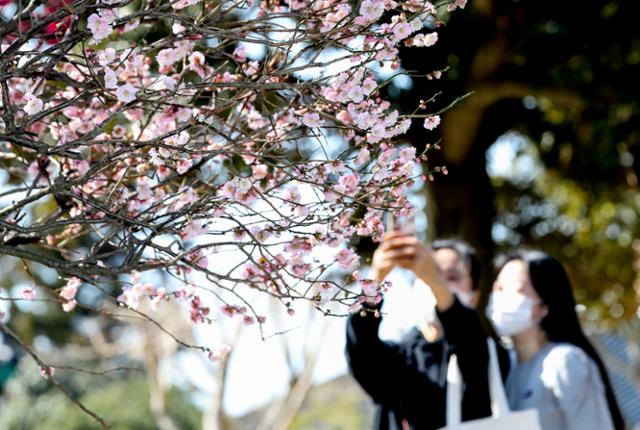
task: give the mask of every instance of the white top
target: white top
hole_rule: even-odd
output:
[[[508,376],[506,386],[507,396],[512,410],[521,410],[536,408],[539,412],[540,422],[543,430],[613,430],[614,428],[607,402],[605,389],[597,365],[581,348],[566,343],[548,343],[535,356],[523,363],[518,363]]]

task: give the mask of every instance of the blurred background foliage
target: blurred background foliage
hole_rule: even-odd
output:
[[[8,430],[49,430],[53,429],[76,430],[102,429],[97,422],[83,412],[63,394],[54,388],[34,370],[32,360],[25,359],[20,361],[13,376],[5,387],[5,395],[0,416],[0,428]],[[72,395],[100,416],[107,417],[111,428],[115,430],[153,430],[158,428],[150,410],[148,383],[142,372],[136,372],[125,377],[116,373],[111,376],[93,375],[81,372],[57,370],[56,379],[67,387]],[[200,413],[190,402],[186,393],[173,389],[168,395],[168,411],[179,429],[200,429]],[[73,359],[65,361],[73,363]]]
[[[436,134],[427,132],[415,123],[409,139],[418,147],[442,139],[442,149],[427,162],[432,166],[447,165],[448,175],[439,175],[427,190],[430,237],[457,235],[469,240],[480,250],[488,270],[494,253],[519,245],[541,248],[565,262],[571,274],[579,301],[588,306],[587,320],[613,326],[638,317],[640,234],[640,163],[640,33],[636,21],[640,4],[630,0],[585,2],[574,1],[472,0],[463,13],[453,14],[430,56],[408,47],[402,54],[404,69],[422,74],[450,66],[440,81],[413,77],[411,90],[395,91],[397,102],[405,109],[416,108],[418,99],[426,100],[441,92],[426,112],[434,112],[449,104],[456,97],[472,91],[473,95],[443,116],[442,126]]]

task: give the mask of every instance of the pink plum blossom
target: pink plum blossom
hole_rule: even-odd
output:
[[[364,0],[361,4],[359,11],[361,16],[365,18],[365,20],[370,22],[377,21],[383,14],[385,9],[383,1]]]
[[[216,362],[223,360],[228,356],[231,350],[231,349],[228,345],[224,344],[218,347],[214,348],[212,348],[209,352],[208,356],[211,361],[215,363]]]
[[[31,287],[26,287],[21,289],[21,298],[25,300],[32,300],[35,298],[37,294],[35,288]]]
[[[39,372],[41,376],[45,379],[49,379],[54,376],[56,372],[56,368],[52,366],[40,366],[39,368]]]
[[[80,279],[76,277],[72,277],[67,283],[64,287],[60,290],[59,295],[63,300],[70,301],[74,299],[77,293],[79,287],[81,283]]]
[[[341,249],[336,256],[336,260],[340,268],[347,270],[352,269],[358,265],[359,261],[359,256],[350,249]]]
[[[233,56],[235,60],[242,63],[247,61],[246,52],[246,48],[243,46],[237,46],[233,52]]]
[[[393,28],[393,33],[396,40],[399,41],[405,39],[410,36],[413,30],[411,24],[401,21],[396,24]]]
[[[93,13],[89,17],[87,21],[87,27],[91,32],[93,36],[92,42],[97,43],[106,38],[112,33],[113,29],[110,23],[114,20],[111,17],[98,15],[100,14]]]
[[[438,115],[433,115],[425,118],[424,123],[424,127],[428,130],[434,130],[440,124],[441,120],[440,116]]]
[[[182,24],[178,22],[174,22],[172,25],[172,33],[177,35],[178,34],[184,33],[186,30],[186,29]]]
[[[451,12],[458,8],[464,9],[463,8],[466,6],[467,0],[454,0],[454,1],[448,4],[447,7],[447,11]]]
[[[156,57],[156,60],[159,65],[163,67],[167,67],[172,65],[180,59],[179,54],[177,50],[173,48],[167,48],[159,51]]]
[[[315,112],[311,112],[305,114],[302,119],[302,123],[308,127],[314,128],[315,127],[320,127],[324,124],[324,120],[321,119],[319,114]]]
[[[63,303],[62,304],[62,308],[64,312],[70,312],[76,308],[77,302],[76,300],[70,300]]]
[[[175,1],[172,5],[174,9],[178,10],[183,9],[189,6],[194,5],[200,2],[202,0],[177,0],[179,1]]]
[[[112,89],[117,88],[118,84],[118,80],[117,73],[113,71],[113,70],[109,68],[105,68],[104,75],[105,83],[105,87],[108,89]]]
[[[24,96],[24,100],[26,103],[23,109],[28,115],[33,115],[41,111],[43,107],[43,102],[37,97],[29,93]]]
[[[117,88],[116,92],[116,96],[119,101],[123,103],[129,103],[136,100],[136,95],[137,89],[131,84],[127,83],[127,84],[121,86]]]
[[[116,54],[115,48],[109,47],[97,53],[98,63],[102,66],[104,67],[109,65],[114,62]]]
[[[337,187],[336,188],[339,192],[350,195],[353,194],[357,191],[359,184],[360,178],[356,172],[344,175],[339,178]]]
[[[199,236],[206,233],[207,230],[202,221],[203,220],[193,220],[186,224],[186,226],[181,230],[180,235],[183,240],[188,240]]]

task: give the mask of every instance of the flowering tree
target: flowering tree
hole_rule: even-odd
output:
[[[416,178],[415,162],[423,155],[397,143],[416,117],[429,129],[438,126],[439,118],[422,100],[413,113],[399,113],[379,93],[388,82],[375,75],[376,64],[388,64],[401,74],[397,48],[401,44],[418,48],[434,45],[443,15],[465,4],[466,0],[435,4],[422,0],[367,0],[357,3],[340,0],[210,1],[52,0],[15,3],[3,0],[0,31],[0,157],[6,177],[0,193],[0,253],[23,260],[25,266],[40,264],[56,271],[63,283],[56,289],[25,288],[17,299],[57,301],[65,313],[80,308],[99,313],[129,312],[151,321],[167,300],[184,304],[194,325],[226,316],[262,326],[266,318],[252,298],[270,294],[291,312],[294,300],[306,300],[329,315],[358,309],[365,300],[379,300],[385,286],[357,276],[358,256],[348,245],[353,235],[380,237],[384,230],[381,216],[388,211],[412,212],[404,193]],[[225,356],[226,347],[189,344],[175,338],[185,346],[202,350],[215,360]],[[336,270],[353,274],[349,285],[335,281]],[[53,377],[53,368],[34,354],[45,377]],[[82,290],[96,292],[100,299],[83,300]],[[6,334],[14,335],[8,325],[1,323]]]

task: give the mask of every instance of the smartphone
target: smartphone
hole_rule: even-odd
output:
[[[394,231],[399,231],[405,234],[410,235],[415,234],[415,218],[413,214],[409,215],[403,215],[398,212],[386,212],[385,215],[385,229],[387,232]]]

